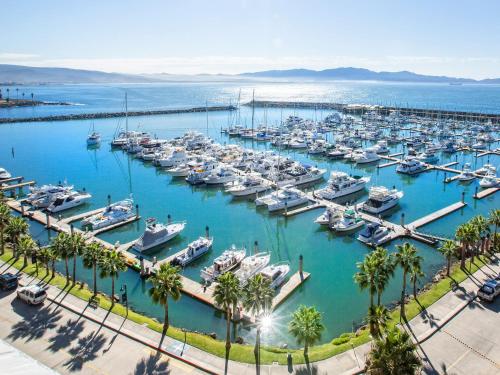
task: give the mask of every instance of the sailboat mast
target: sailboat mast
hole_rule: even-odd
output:
[[[254,119],[255,107],[255,103],[254,96],[255,90],[253,90],[252,97],[252,122],[251,126],[252,134],[253,137],[254,123]]]
[[[208,103],[206,100],[206,134],[208,138]]]
[[[126,131],[128,134],[128,105],[127,96],[127,92],[125,92],[125,119]]]

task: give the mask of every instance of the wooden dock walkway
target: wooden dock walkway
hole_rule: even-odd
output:
[[[1,180],[0,181],[1,184],[9,184],[11,182],[19,182],[24,180],[24,177],[22,176],[18,176],[20,177],[13,177]]]
[[[479,192],[475,195],[474,196],[475,199],[481,199],[493,194],[497,192],[500,188],[496,187],[491,188],[485,189]]]
[[[500,152],[495,150],[490,150],[486,151],[476,155],[477,158],[489,155],[500,155]]]
[[[441,218],[466,206],[466,203],[460,201],[450,205],[414,221],[407,225],[407,227],[413,230],[419,227],[423,226]]]
[[[292,275],[288,281],[282,286],[277,295],[273,298],[272,305],[272,309],[274,309],[286,300],[290,296],[293,291],[309,278],[310,273],[306,272],[302,272],[302,276],[299,270],[294,275]]]
[[[61,221],[68,224],[77,221],[79,221],[94,215],[99,214],[105,211],[106,207],[104,207],[91,211],[86,212],[62,219]]]
[[[313,210],[324,207],[326,206],[322,203],[316,202],[313,204],[309,205],[292,210],[288,210],[288,211],[283,213],[283,214],[285,217],[289,217],[305,212]]]
[[[9,191],[17,189],[21,189],[26,186],[32,186],[36,184],[36,181],[32,180],[30,181],[22,182],[15,184],[8,185],[10,184],[0,186],[0,191]]]
[[[397,160],[399,161],[392,161],[384,164],[380,164],[376,167],[379,168],[383,168],[399,164],[401,161]]]

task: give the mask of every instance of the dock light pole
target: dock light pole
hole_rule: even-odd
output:
[[[256,239],[254,242],[254,255],[257,254],[258,250],[258,242]]]
[[[21,214],[23,218],[25,215],[25,210],[23,202],[22,201],[20,206],[21,210]]]
[[[136,209],[136,216],[138,219],[139,215],[139,206],[137,203],[135,207]]]
[[[167,220],[168,224],[171,224],[171,216],[169,213],[167,216]]]
[[[70,224],[70,232],[72,236],[74,233],[74,225],[72,224]]]
[[[286,201],[285,203],[285,217],[287,217],[288,209],[288,205]]]
[[[301,253],[299,256],[299,271],[301,279],[302,281],[303,277],[303,256]]]
[[[46,227],[49,231],[50,229],[50,216],[48,210],[46,213]]]
[[[403,213],[405,212],[401,213],[401,225],[404,229],[405,225],[404,223],[405,221],[405,213]]]
[[[209,237],[209,227],[208,225],[205,227],[206,235],[207,240]]]
[[[475,190],[474,198],[477,198],[478,192],[478,185],[477,187],[476,185]]]
[[[465,191],[462,191],[462,203],[465,203]]]
[[[128,301],[127,288],[126,284],[123,284],[120,290],[120,292],[122,292],[121,298],[122,300],[122,304],[124,304],[126,308],[126,316],[128,316]]]
[[[107,196],[108,204],[109,207],[111,204],[111,196],[109,193]]]

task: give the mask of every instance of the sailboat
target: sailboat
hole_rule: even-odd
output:
[[[87,140],[87,146],[99,146],[101,142],[101,134],[95,131],[94,123],[92,123],[92,132],[88,135]]]

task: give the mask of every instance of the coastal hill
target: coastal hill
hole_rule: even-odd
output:
[[[174,81],[203,81],[226,80],[253,80],[257,79],[268,80],[345,80],[368,81],[407,82],[465,84],[470,83],[500,84],[500,78],[479,80],[441,76],[423,75],[407,71],[391,72],[376,72],[368,69],[348,67],[320,70],[299,69],[279,70],[271,70],[245,73],[233,75],[215,74],[177,75],[164,73],[154,74],[128,74],[65,68],[40,67],[0,64],[0,84],[49,84],[78,83],[144,83]]]

